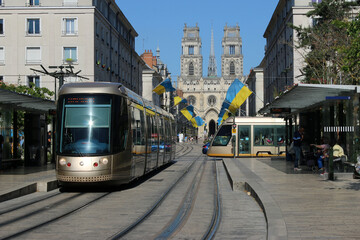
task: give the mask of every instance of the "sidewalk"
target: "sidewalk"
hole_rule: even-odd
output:
[[[234,190],[244,190],[244,188],[252,194],[264,210],[268,225],[268,239],[359,239],[358,223],[360,214],[360,180],[353,179],[349,175],[340,175],[336,181],[330,181],[310,171],[294,172],[292,163],[281,160],[271,160],[268,158],[251,159],[247,158],[228,159],[224,158],[223,161],[233,185]]]
[[[0,202],[1,202],[38,191],[49,191],[55,189],[57,186],[55,175],[54,164],[50,164],[46,166],[36,167],[19,167],[10,169],[0,170]]]

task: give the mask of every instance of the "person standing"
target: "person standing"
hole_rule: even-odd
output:
[[[295,131],[293,139],[294,142],[293,147],[295,154],[294,167],[294,171],[300,171],[302,170],[299,166],[301,155],[301,147],[303,138],[304,128],[302,127],[298,127],[300,128],[296,131]]]

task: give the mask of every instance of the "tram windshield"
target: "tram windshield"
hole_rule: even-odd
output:
[[[232,134],[232,126],[230,125],[223,125],[219,130],[213,141],[212,146],[227,146],[231,138]]]
[[[62,106],[61,113],[62,111],[61,122],[59,152],[63,154],[75,154],[79,155],[96,154],[105,154],[110,153],[111,113],[112,97],[104,95],[99,96],[95,96],[71,96],[62,99]]]

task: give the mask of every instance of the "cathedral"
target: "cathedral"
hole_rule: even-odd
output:
[[[203,76],[203,58],[201,48],[202,44],[200,36],[200,30],[197,23],[195,27],[190,27],[185,24],[183,32],[182,44],[182,51],[180,59],[181,63],[181,72],[178,81],[178,89],[183,91],[183,97],[187,99],[189,104],[194,106],[196,115],[200,116],[205,121],[204,125],[198,128],[198,137],[204,137],[209,136],[214,134],[217,128],[217,122],[219,113],[229,87],[235,78],[243,80],[243,67],[242,40],[240,36],[240,28],[237,24],[235,27],[225,26],[222,41],[221,72],[221,76],[217,76],[217,69],[215,57],[213,29],[211,33],[211,48],[208,67],[207,76]]]

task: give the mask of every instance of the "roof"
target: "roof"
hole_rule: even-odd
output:
[[[18,93],[3,89],[0,89],[0,106],[4,105],[14,109],[20,110],[24,110],[30,112],[40,112],[42,113],[47,112],[50,110],[55,110],[56,108],[55,101],[51,100],[42,99],[40,98]]]
[[[280,97],[276,97],[274,101],[259,110],[259,114],[270,113],[271,108],[290,108],[292,113],[298,112],[303,109],[310,108],[314,107],[328,101],[333,101],[329,98],[333,97],[346,96],[351,96],[355,93],[359,93],[360,89],[359,86],[353,85],[341,85],[319,84],[303,84],[299,83],[291,88],[290,90],[286,90]]]

